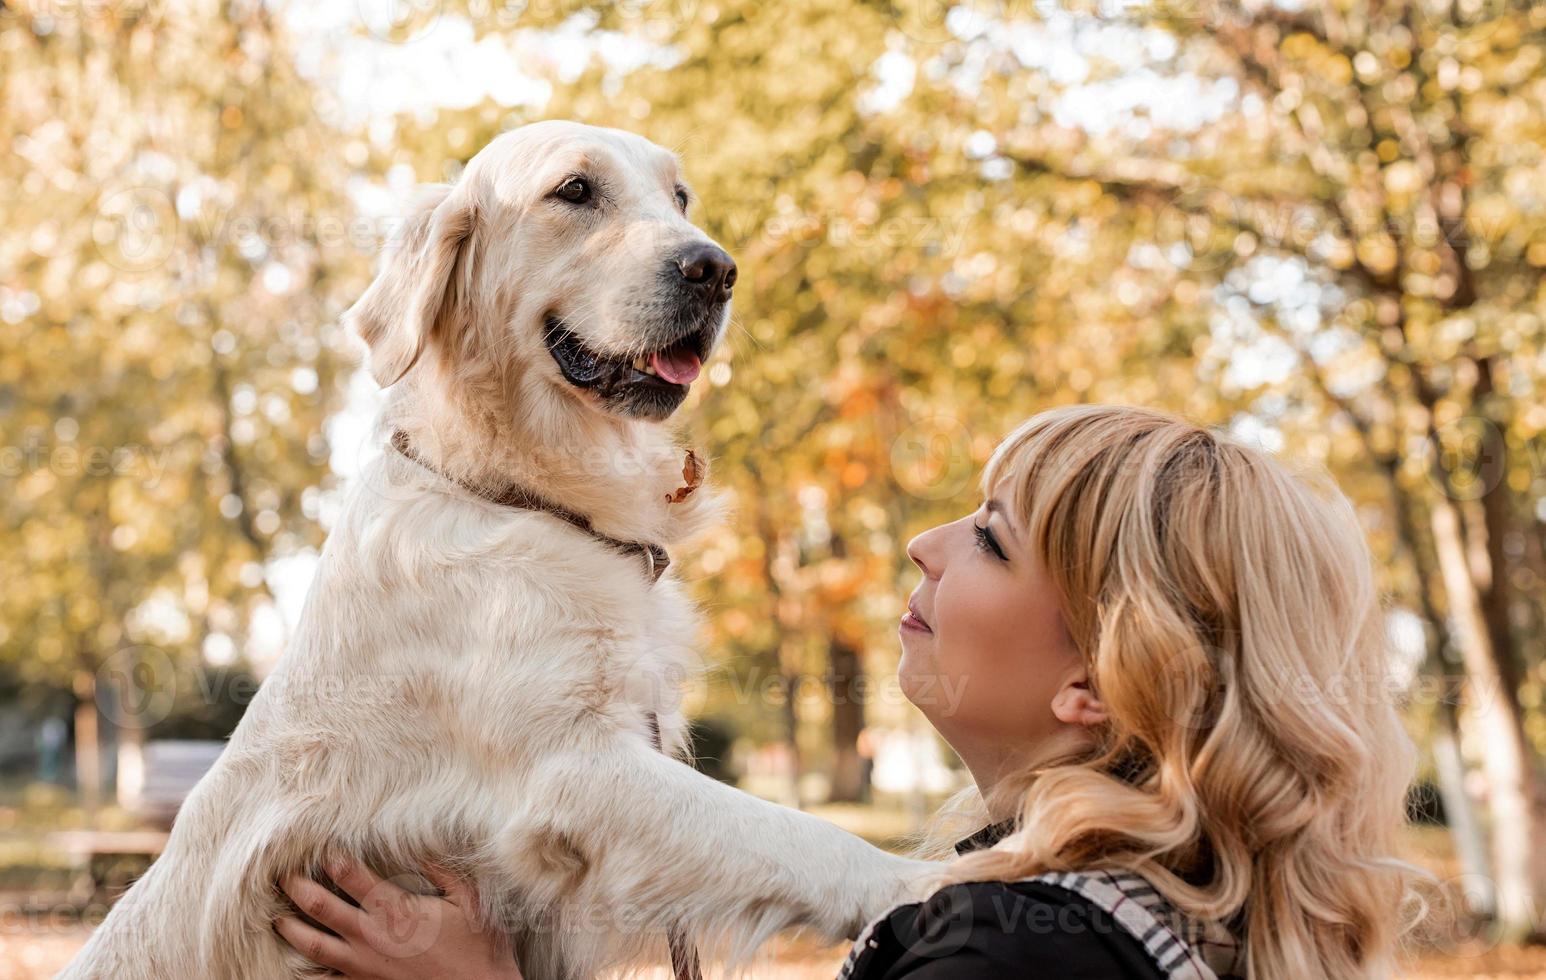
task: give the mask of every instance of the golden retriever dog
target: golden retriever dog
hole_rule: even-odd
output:
[[[666,565],[666,547],[705,527],[716,511],[698,465],[664,426],[725,331],[736,268],[730,257],[686,218],[690,198],[673,155],[634,134],[550,120],[501,135],[473,158],[454,186],[434,188],[393,241],[378,277],[345,318],[369,347],[372,374],[391,390],[379,431],[385,450],[356,480],[324,549],[296,635],[211,771],[186,800],[164,853],[120,901],[62,977],[72,980],[277,980],[311,975],[270,927],[284,906],[275,883],[289,872],[317,873],[331,854],[346,854],[401,883],[431,861],[472,881],[489,922],[506,929],[528,979],[590,978],[605,970],[666,962],[668,931],[737,964],[780,929],[802,925],[835,942],[900,900],[921,895],[932,865],[887,854],[819,819],[724,786],[688,765],[680,688],[696,665],[694,612]]]

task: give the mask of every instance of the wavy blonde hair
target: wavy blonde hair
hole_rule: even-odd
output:
[[[1225,922],[1246,939],[1249,976],[1258,980],[1384,977],[1390,973],[1414,870],[1392,857],[1416,754],[1389,695],[1383,611],[1374,586],[1370,553],[1351,505],[1328,481],[1297,477],[1267,455],[1160,412],[1118,407],[1074,407],[1039,414],[1015,431],[994,451],[983,484],[1008,504],[1060,595],[1062,617],[1111,719],[1092,738],[997,786],[989,810],[1018,813],[1014,848],[972,852],[950,865],[951,880],[1013,879],[1047,871],[1121,867],[1142,874],[1176,906],[1197,918]]]

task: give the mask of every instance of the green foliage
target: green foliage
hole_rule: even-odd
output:
[[[1072,401],[1136,401],[1270,436],[1290,455],[1328,466],[1364,509],[1393,594],[1448,636],[1453,598],[1440,586],[1431,514],[1455,503],[1480,573],[1474,583],[1525,705],[1539,702],[1546,551],[1543,394],[1546,243],[1546,7],[1484,4],[1128,5],[1121,20],[1027,4],[894,4],[822,0],[500,5],[423,5],[379,37],[407,43],[465,17],[484,41],[559,29],[633,42],[654,53],[629,70],[603,60],[522,65],[553,76],[553,99],[538,111],[488,102],[399,118],[390,156],[426,180],[444,180],[492,136],[542,114],[629,128],[677,150],[702,203],[696,215],[741,264],[732,339],[681,416],[736,506],[732,527],[682,558],[711,616],[706,646],[724,667],[696,707],[735,719],[761,739],[791,724],[777,692],[823,670],[836,645],[856,646],[874,677],[890,675],[895,617],[915,578],[902,548],[910,534],[974,505],[976,473],[999,436],[1035,410]],[[52,680],[135,643],[192,653],[208,631],[240,637],[263,594],[262,561],[319,542],[315,489],[328,483],[322,421],[336,407],[341,343],[333,318],[361,289],[371,244],[351,236],[350,165],[381,174],[292,61],[293,45],[266,7],[196,3],[172,18],[153,5],[64,18],[5,8],[0,132],[13,149],[0,160],[0,218],[13,233],[0,242],[0,425],[10,467],[1,472],[0,648],[29,678]],[[1168,99],[1124,102],[1135,78]],[[818,719],[833,707],[818,697],[797,706]],[[894,722],[904,709],[882,697],[873,710]],[[1440,660],[1470,640],[1438,642]]]
[[[1542,197],[1546,85],[1540,5],[1330,5],[1298,13],[1267,6],[1139,4],[1118,21],[1030,5],[725,2],[588,7],[598,27],[658,46],[670,56],[625,74],[599,58],[558,84],[545,114],[634,129],[678,150],[703,202],[700,218],[742,264],[732,351],[687,417],[738,505],[734,538],[714,538],[696,559],[714,615],[711,648],[727,656],[735,682],[718,694],[742,715],[759,704],[771,726],[778,706],[744,696],[772,674],[815,670],[832,634],[862,642],[878,675],[888,671],[894,615],[913,576],[899,545],[916,529],[972,506],[975,472],[1000,434],[1034,410],[1073,400],[1139,402],[1266,434],[1294,457],[1328,466],[1364,507],[1394,595],[1445,625],[1425,502],[1462,498],[1481,479],[1506,496],[1501,603],[1523,626],[1509,640],[1527,689],[1537,689],[1543,571],[1541,393],[1546,219]],[[484,104],[406,129],[424,175],[528,116]],[[1137,75],[1201,103],[1191,115],[1075,96]],[[562,16],[502,20],[464,11],[487,34],[551,27]],[[1463,503],[1477,548],[1488,532],[1474,496]],[[1080,52],[1078,70],[1056,63],[1060,46]],[[1080,118],[1078,107],[1105,108],[1104,118]]]
[[[321,543],[315,499],[328,474],[323,422],[337,406],[343,346],[334,318],[362,287],[373,241],[352,241],[346,167],[323,100],[297,72],[288,40],[264,6],[197,2],[168,10],[157,6],[0,9],[0,145],[0,223],[11,230],[0,243],[0,313],[6,340],[0,351],[0,582],[0,654],[17,663],[28,681],[56,686],[123,648],[144,644],[191,658],[209,634],[225,634],[240,646],[255,604],[265,597],[264,560]]]

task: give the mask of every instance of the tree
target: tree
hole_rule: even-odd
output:
[[[1156,139],[1103,146],[1036,118],[992,127],[1004,155],[1023,171],[1076,187],[1093,183],[1110,199],[1142,205],[1185,246],[1177,274],[1214,290],[1248,345],[1286,347],[1300,366],[1298,402],[1257,403],[1287,427],[1313,425],[1325,412],[1357,437],[1343,466],[1373,466],[1387,484],[1399,547],[1414,564],[1406,594],[1435,621],[1431,625],[1454,643],[1471,683],[1470,721],[1483,737],[1482,764],[1488,776],[1500,916],[1507,933],[1527,932],[1546,889],[1546,856],[1538,847],[1546,801],[1520,695],[1529,670],[1539,663],[1542,590],[1538,560],[1542,492],[1535,359],[1541,348],[1545,243],[1540,202],[1517,192],[1540,177],[1545,80],[1540,47],[1546,14],[1536,5],[1322,5],[1299,13],[1268,5],[1156,8],[1144,25],[1175,38],[1163,70],[1231,82],[1242,95],[1239,108],[1177,141],[1156,129]],[[1263,265],[1286,269],[1304,288],[1288,294],[1259,282]]]
[[[319,544],[318,485],[326,483],[329,449],[322,423],[336,406],[344,344],[332,320],[362,286],[370,246],[343,194],[348,168],[314,90],[297,73],[288,39],[265,4],[196,2],[168,10],[157,4],[6,7],[0,11],[0,130],[13,151],[0,160],[0,218],[13,232],[0,245],[0,308],[10,340],[0,352],[0,423],[4,432],[0,487],[5,545],[0,551],[0,655],[18,663],[29,683],[74,689],[83,792],[94,801],[97,703],[131,735],[158,720],[202,650],[226,659],[239,654],[254,614],[268,604],[265,561]]]

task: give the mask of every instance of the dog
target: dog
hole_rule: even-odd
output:
[[[379,275],[343,319],[368,347],[372,374],[390,392],[378,431],[387,448],[358,478],[327,541],[294,638],[212,769],[187,798],[163,854],[117,904],[62,977],[68,980],[279,980],[314,975],[270,928],[285,908],[274,883],[290,872],[316,874],[329,855],[344,854],[401,883],[431,861],[475,884],[486,922],[506,931],[527,978],[567,980],[664,960],[668,930],[734,965],[781,929],[800,926],[836,942],[900,901],[923,897],[932,864],[887,854],[815,817],[751,797],[690,767],[680,689],[696,668],[694,611],[671,573],[667,548],[710,526],[719,509],[696,455],[676,444],[666,425],[727,328],[736,264],[687,217],[690,199],[674,155],[632,133],[548,120],[500,135],[470,161],[455,185],[429,189],[390,246]]]

